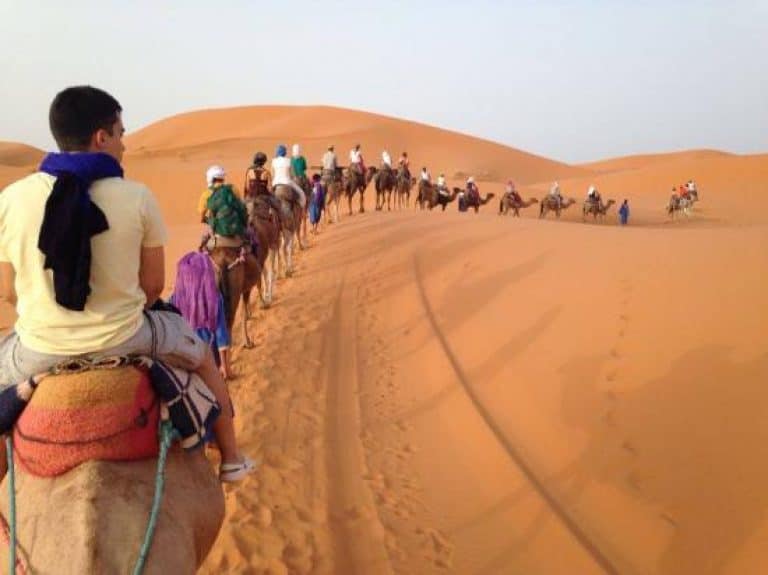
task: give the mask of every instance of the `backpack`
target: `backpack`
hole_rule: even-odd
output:
[[[235,194],[231,185],[226,184],[218,187],[213,191],[207,202],[207,209],[210,214],[208,222],[215,235],[230,237],[244,237],[247,219],[246,208],[242,202]]]

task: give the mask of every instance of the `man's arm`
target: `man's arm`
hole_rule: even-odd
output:
[[[160,296],[164,288],[165,271],[164,270],[164,249],[161,245],[160,247],[142,247],[139,274],[140,287],[146,293],[147,307],[151,306]]]
[[[7,262],[0,262],[0,301],[6,302],[14,306],[16,305],[17,299],[14,286],[15,282],[15,271],[11,263]]]

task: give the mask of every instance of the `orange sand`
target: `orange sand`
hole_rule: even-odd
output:
[[[235,349],[233,390],[239,435],[247,452],[264,458],[261,470],[237,489],[227,488],[228,520],[203,572],[209,573],[547,573],[759,574],[768,572],[767,465],[760,446],[768,442],[766,326],[768,322],[768,155],[743,156],[703,151],[615,159],[572,167],[495,144],[409,122],[338,109],[280,107],[201,112],[170,118],[128,137],[127,175],[151,183],[172,230],[168,267],[197,242],[194,208],[207,164],[223,162],[237,184],[254,151],[300,141],[314,165],[327,143],[335,143],[341,161],[357,140],[371,162],[386,144],[393,155],[406,148],[416,168],[482,176],[480,191],[500,193],[508,176],[520,184],[524,196],[541,196],[554,178],[578,202],[558,220],[539,220],[537,205],[523,211],[523,218],[499,217],[497,199],[474,214],[416,212],[375,213],[371,189],[367,194],[368,211],[326,228],[299,257],[296,277],[278,282],[274,308],[254,311],[255,350]],[[631,226],[617,227],[615,206],[602,224],[581,223],[581,199],[593,181],[607,198],[631,199]],[[663,211],[671,186],[695,177],[702,197],[691,219],[670,222]],[[0,146],[0,185],[35,163],[20,162]]]

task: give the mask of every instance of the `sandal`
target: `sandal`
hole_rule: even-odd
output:
[[[243,461],[238,463],[232,463],[222,464],[220,467],[219,477],[220,481],[229,483],[233,482],[237,482],[241,480],[258,466],[255,462],[248,457],[244,457]]]

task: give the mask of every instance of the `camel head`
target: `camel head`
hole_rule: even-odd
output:
[[[480,201],[481,205],[485,205],[487,203],[496,196],[495,195],[494,193],[488,193],[485,198],[481,199]]]
[[[610,207],[616,203],[617,202],[613,199],[608,199],[604,207],[604,210],[607,211]]]

